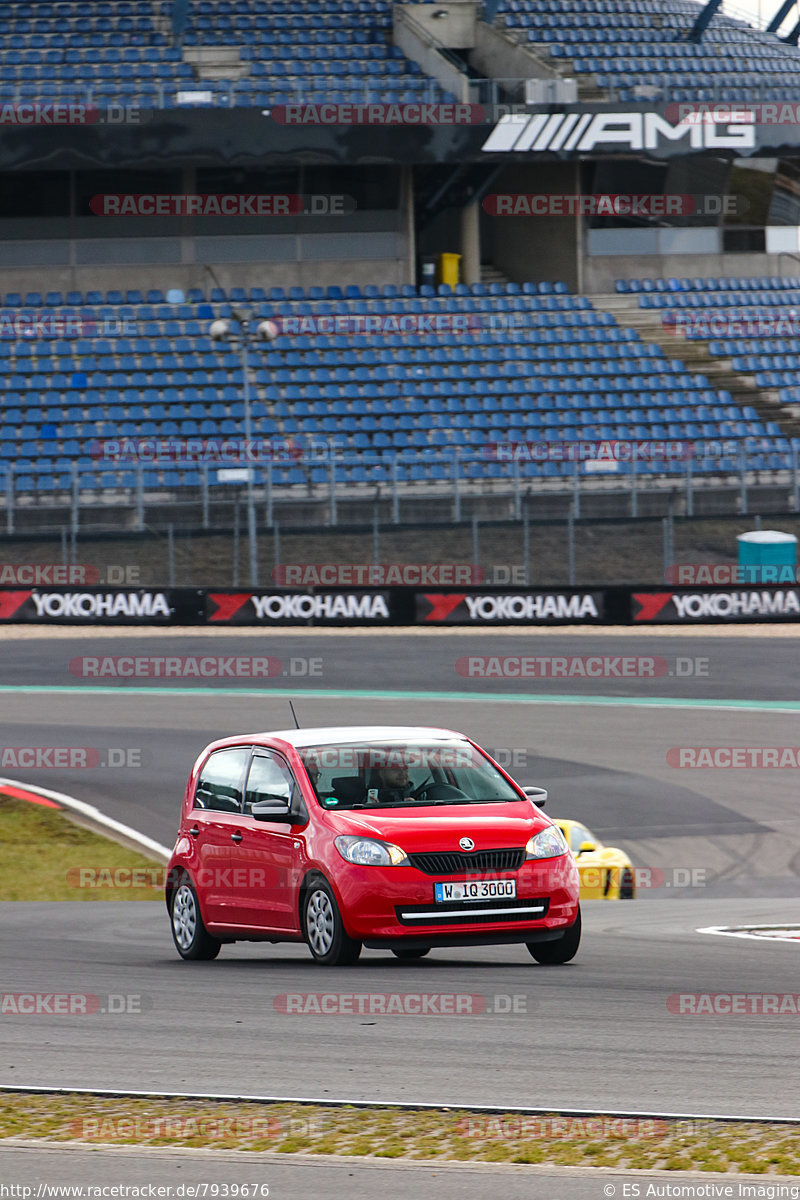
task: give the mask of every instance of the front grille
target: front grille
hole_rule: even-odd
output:
[[[411,854],[408,857],[411,865],[429,875],[457,875],[517,870],[524,860],[524,847],[481,851],[467,854],[458,852]]]
[[[473,925],[485,923],[535,922],[541,920],[547,913],[549,906],[549,897],[528,899],[513,899],[435,904],[397,906],[395,910],[398,922],[403,925],[424,928],[439,925]]]

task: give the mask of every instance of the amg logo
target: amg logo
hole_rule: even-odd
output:
[[[481,149],[485,152],[500,152],[591,151],[600,146],[639,151],[656,149],[664,142],[686,142],[693,149],[733,149],[739,151],[755,148],[755,127],[752,120],[726,120],[710,123],[694,123],[688,118],[675,125],[656,112],[605,112],[601,113],[509,114],[501,119]]]

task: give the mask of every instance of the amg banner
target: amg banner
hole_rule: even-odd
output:
[[[0,590],[0,623],[82,624],[87,625],[112,624],[144,625],[197,624],[205,621],[205,593],[194,589],[107,589],[95,587],[78,589],[60,588],[38,588],[19,590]]]
[[[398,620],[390,591],[344,591],[312,593],[274,590],[259,592],[208,592],[207,620],[212,624],[258,625],[314,625],[325,624],[352,625],[405,623]]]
[[[475,590],[471,592],[416,592],[416,618],[418,624],[479,624],[574,624],[601,623],[608,618],[604,591],[531,591],[509,592]]]
[[[725,590],[702,589],[667,592],[632,592],[631,623],[691,623],[800,621],[800,590],[796,588],[752,589],[731,589]]]

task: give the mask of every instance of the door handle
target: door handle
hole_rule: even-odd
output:
[[[242,842],[242,835],[239,831],[231,835],[231,840],[237,843]]]
[[[189,829],[188,832],[191,836],[196,837],[198,836],[200,831],[197,825],[195,825]]]

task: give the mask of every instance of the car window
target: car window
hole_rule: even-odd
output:
[[[578,853],[583,843],[588,841],[591,842],[594,840],[587,829],[579,825],[573,825],[570,839],[570,847],[573,853]]]
[[[266,801],[290,803],[294,787],[294,779],[287,765],[280,759],[271,755],[259,753],[253,757],[247,781],[244,805],[244,811],[249,814],[253,803]]]
[[[204,809],[229,812],[241,812],[241,784],[244,768],[250,752],[246,746],[218,751],[212,754],[200,773],[195,794],[194,807]]]
[[[431,743],[381,742],[303,747],[301,756],[321,807],[329,809],[367,808],[377,806],[388,812],[416,808],[423,814],[440,806],[521,801],[520,795],[481,752],[465,741],[444,739]]]

